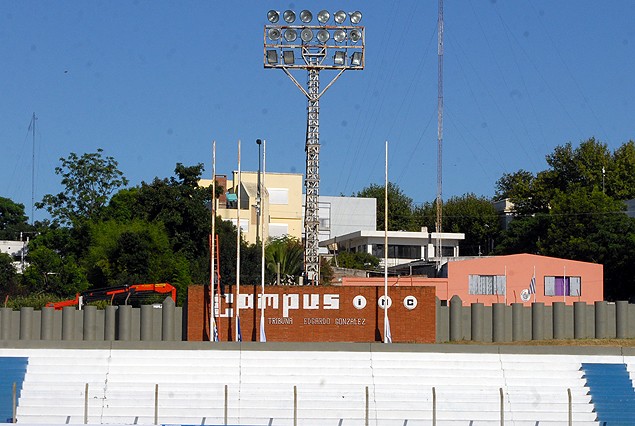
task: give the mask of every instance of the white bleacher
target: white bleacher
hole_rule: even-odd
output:
[[[567,389],[571,389],[574,425],[598,425],[580,367],[582,362],[623,363],[624,356],[547,355],[462,352],[426,352],[423,345],[411,351],[397,350],[397,344],[384,351],[381,345],[366,351],[306,350],[258,350],[251,346],[249,350],[158,350],[0,349],[0,356],[29,356],[29,362],[17,410],[18,422],[24,424],[82,424],[84,420],[85,387],[88,382],[88,424],[153,424],[155,415],[155,388],[158,384],[158,424],[224,425],[226,385],[228,425],[293,425],[294,401],[294,385],[297,391],[298,425],[363,426],[365,422],[367,387],[369,425],[406,426],[430,425],[433,417],[433,386],[436,393],[436,424],[446,426],[500,424],[500,389],[503,390],[503,413],[506,424],[522,426],[552,426],[566,424],[568,419],[568,400]]]

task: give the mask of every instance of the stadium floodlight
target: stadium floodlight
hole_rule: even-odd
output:
[[[301,37],[302,41],[306,43],[310,42],[313,38],[313,31],[309,28],[304,28],[301,32]]]
[[[297,38],[297,31],[293,29],[286,29],[284,32],[284,37],[287,42],[294,42]]]
[[[357,42],[361,39],[361,33],[359,30],[355,29],[352,29],[349,34],[349,38],[352,42],[356,43]]]
[[[283,13],[283,17],[284,21],[290,24],[294,22],[296,18],[295,12],[294,12],[291,10],[287,10]]]
[[[346,39],[346,32],[343,30],[339,29],[334,32],[333,37],[336,42],[341,43],[345,41]]]
[[[350,13],[350,20],[352,24],[357,24],[361,21],[362,17],[362,13],[359,11],[355,11]]]
[[[323,24],[324,24],[328,21],[330,17],[330,13],[326,10],[322,10],[318,13],[317,17],[318,21]]]
[[[340,11],[335,12],[334,17],[334,21],[338,24],[342,24],[346,19],[346,13],[342,10],[338,10]]]
[[[269,39],[273,41],[280,39],[281,35],[281,33],[279,29],[277,28],[271,28],[273,29],[269,29],[268,34]]]
[[[285,50],[283,53],[283,61],[285,65],[293,65],[295,61],[294,54],[295,53],[291,50]]]
[[[351,58],[351,64],[354,66],[361,66],[362,64],[362,53],[360,52],[354,52]]]
[[[318,31],[317,35],[317,39],[322,43],[326,43],[330,38],[330,33],[326,30],[322,29]]]
[[[267,14],[267,18],[269,21],[270,22],[274,24],[278,22],[279,20],[280,15],[278,11],[274,10],[269,10]]]
[[[334,64],[337,65],[345,65],[346,56],[346,52],[344,51],[336,51],[334,55]]]
[[[306,175],[304,180],[306,193],[304,213],[304,276],[307,283],[317,284],[319,280],[319,187],[320,183],[319,166],[320,135],[319,126],[320,98],[346,70],[362,70],[365,65],[365,27],[356,25],[361,19],[361,13],[357,12],[348,13],[342,10],[299,10],[283,9],[280,12],[271,9],[267,15],[268,22],[264,27],[264,67],[282,69],[295,85],[300,89],[307,100],[307,121],[305,145],[306,163]],[[306,85],[302,84],[295,74],[302,70],[308,74]],[[323,88],[320,84],[320,77],[325,74],[330,75],[330,81]]]
[[[310,23],[312,20],[313,16],[311,12],[307,10],[302,10],[300,13],[300,20],[304,23]]]
[[[267,50],[266,53],[266,57],[267,63],[271,65],[279,63],[278,62],[278,55],[276,50]]]

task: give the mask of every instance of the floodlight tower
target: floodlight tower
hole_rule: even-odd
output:
[[[305,191],[306,195],[304,222],[304,268],[305,276],[309,283],[317,284],[319,280],[319,224],[318,203],[319,199],[319,101],[321,97],[341,75],[346,70],[360,70],[364,68],[365,56],[365,40],[364,27],[358,25],[362,17],[361,12],[357,11],[349,13],[339,10],[333,14],[333,22],[330,24],[331,14],[325,9],[317,14],[317,24],[311,24],[314,15],[308,10],[301,10],[299,17],[301,24],[295,26],[296,14],[291,10],[286,10],[282,15],[283,22],[279,23],[281,16],[277,10],[271,10],[266,14],[270,24],[264,26],[264,68],[281,68],[307,98],[307,119],[305,153],[306,157]],[[337,72],[323,90],[320,91],[319,72],[323,70],[331,70]],[[306,89],[291,73],[297,70],[306,70],[308,74]],[[348,17],[350,25],[346,23]]]

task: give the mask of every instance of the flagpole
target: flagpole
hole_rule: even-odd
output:
[[[241,164],[240,166],[241,158],[241,141],[238,139],[238,165],[236,189],[237,193],[237,232],[236,255],[236,299],[234,304],[236,313],[236,334],[235,341],[241,341],[240,330],[240,309],[239,305],[240,291],[240,256],[241,228],[240,224],[241,192],[240,188],[241,180]]]
[[[563,299],[566,306],[566,265],[563,265],[563,275],[564,273],[563,280]]]
[[[507,273],[506,264],[504,267],[505,280],[504,297],[504,302],[506,306],[507,304]]]
[[[391,343],[391,339],[388,322],[388,248],[388,140],[385,143],[385,186],[384,209],[384,343]]]
[[[534,277],[534,295],[533,293],[534,299],[534,304],[536,301],[536,295],[537,291],[536,286],[536,279],[535,281],[536,273],[536,269],[534,264],[533,279]]]
[[[211,216],[211,229],[212,227],[210,242],[210,290],[210,341],[214,341],[217,335],[215,317],[214,283],[215,279],[215,228],[216,203],[215,190],[215,159],[216,143],[214,139],[212,146],[212,183]]]
[[[260,194],[260,204],[261,236],[261,313],[260,342],[266,342],[265,325],[265,252],[265,227],[264,202],[266,167],[266,140],[263,140],[263,167],[262,180],[258,189]]]

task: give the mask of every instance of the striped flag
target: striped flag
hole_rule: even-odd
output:
[[[237,340],[238,342],[242,342],[242,336],[240,324],[240,317],[238,316],[236,317],[237,325]]]
[[[389,321],[387,315],[385,318],[386,322],[385,329],[385,338],[384,343],[392,343],[392,339],[391,334]]]
[[[536,279],[535,274],[534,274],[531,279],[529,289],[529,294],[535,294],[536,292]]]
[[[260,326],[260,342],[265,342],[267,341],[266,338],[265,330],[264,317],[261,317]]]

